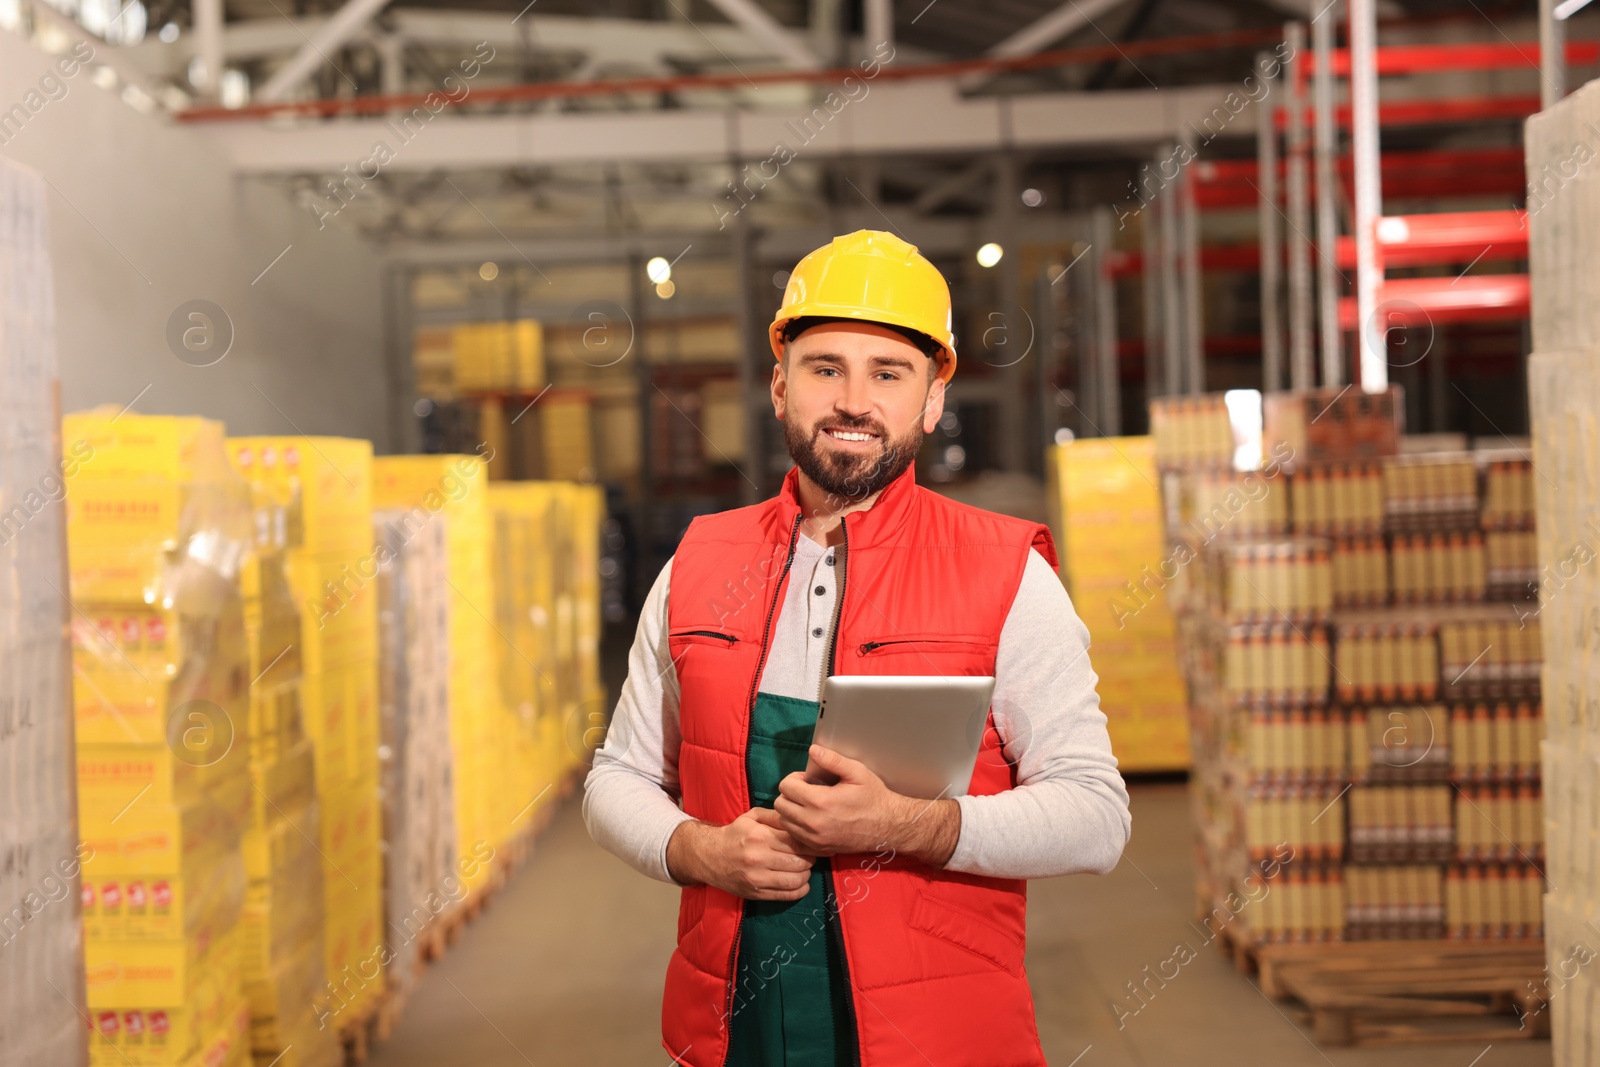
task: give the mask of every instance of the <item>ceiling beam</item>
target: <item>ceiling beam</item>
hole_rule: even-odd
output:
[[[345,4],[281,67],[277,69],[255,96],[257,102],[275,102],[283,99],[323,64],[332,62],[330,56],[363,30],[375,15],[387,4],[389,0],[346,0]]]
[[[873,87],[869,102],[845,107],[834,116],[825,109],[717,110],[667,110],[525,114],[454,114],[448,109],[403,131],[387,119],[316,121],[287,125],[246,122],[198,125],[195,131],[211,138],[242,174],[336,173],[374,158],[375,144],[381,141],[390,149],[376,165],[386,173],[605,162],[656,162],[749,159],[753,175],[764,161],[770,182],[790,160],[873,154],[986,152],[1006,147],[1133,146],[1139,151],[1177,135],[1190,122],[1201,124],[1234,88],[1228,85],[1080,93],[1048,93],[962,98],[949,81],[882,83]],[[1234,123],[1222,135],[1254,136],[1254,123]],[[1010,140],[1004,142],[1002,108],[1009,108]]]
[[[764,44],[794,69],[811,70],[821,69],[824,65],[821,59],[753,0],[710,0],[710,3],[757,41]]]
[[[921,215],[931,212],[952,198],[964,193],[985,181],[995,172],[995,164],[991,159],[980,159],[931,185],[920,193],[913,202],[912,208]]]
[[[986,54],[992,57],[1003,58],[1034,54],[1088,24],[1095,18],[1126,2],[1121,0],[1067,0],[1061,6],[1014,33],[989,49]]]

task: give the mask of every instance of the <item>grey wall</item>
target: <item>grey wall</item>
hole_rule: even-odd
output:
[[[92,82],[88,68],[60,81],[50,80],[56,60],[17,35],[0,30],[0,153],[41,173],[51,185],[48,204],[57,306],[58,350],[64,412],[106,403],[122,406],[144,391],[134,410],[160,414],[199,414],[224,420],[232,433],[303,433],[366,437],[385,449],[391,423],[384,358],[380,262],[368,244],[331,226],[319,232],[314,217],[275,190],[235,179],[202,130],[143,114]],[[219,364],[194,367],[173,355],[166,338],[169,318],[180,305],[199,298],[223,307],[234,328],[233,346]],[[258,281],[252,281],[290,245],[289,251]]]

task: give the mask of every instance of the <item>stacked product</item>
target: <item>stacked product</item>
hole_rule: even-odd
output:
[[[572,580],[574,584],[578,701],[584,712],[579,718],[579,723],[587,723],[589,714],[609,716],[605,687],[601,679],[600,648],[602,625],[601,603],[603,574],[601,552],[602,531],[607,519],[604,489],[596,485],[569,485],[566,490],[573,500]],[[579,755],[592,744],[594,738],[585,725],[575,739],[580,742],[574,751]]]
[[[219,423],[194,418],[154,418],[105,409],[65,420],[66,455],[93,455],[77,469],[68,500],[80,827],[85,849],[83,899],[88,1005],[94,1026],[90,1061],[100,1064],[248,1064],[250,1011],[243,991],[241,917],[248,883],[241,841],[251,814],[249,659],[239,587],[240,568],[251,541],[250,493],[229,469]]]
[[[1533,344],[1529,374],[1536,471],[1530,481],[1538,502],[1538,574],[1545,668],[1544,686],[1553,707],[1541,763],[1547,796],[1544,827],[1548,850],[1549,891],[1544,902],[1555,1067],[1589,1067],[1600,1062],[1600,979],[1592,962],[1600,952],[1600,701],[1593,690],[1595,648],[1600,645],[1600,569],[1594,565],[1600,549],[1600,427],[1600,304],[1593,290],[1600,275],[1600,244],[1593,221],[1600,209],[1600,197],[1592,180],[1568,181],[1562,176],[1577,173],[1600,117],[1600,82],[1592,82],[1527,121],[1528,178],[1553,193],[1529,214]]]
[[[416,981],[423,936],[444,910],[461,899],[463,890],[455,877],[455,833],[449,711],[449,596],[446,521],[441,515],[424,522],[401,511],[381,510],[374,512],[375,540],[383,548],[378,576],[383,819],[385,828],[385,930],[389,948],[390,984],[404,996]]]
[[[324,873],[317,847],[321,831],[313,743],[305,733],[300,703],[302,671],[300,614],[286,574],[287,503],[280,486],[257,481],[255,488],[255,548],[245,561],[242,583],[251,683],[249,726],[254,810],[243,844],[249,885],[244,912],[244,982],[251,1009],[251,1045],[257,1063],[324,1067],[341,1062],[342,1052],[335,1029],[323,1025],[315,1006],[326,990]]]
[[[452,331],[452,346],[456,389],[464,392],[483,391],[534,392],[546,385],[542,324],[533,320],[518,320],[511,322],[489,322],[456,325]]]
[[[382,994],[384,946],[378,764],[377,641],[375,580],[377,566],[371,528],[372,447],[367,441],[303,437],[239,437],[226,442],[234,466],[255,488],[258,496],[279,502],[283,542],[290,588],[299,610],[300,714],[304,731],[313,743],[323,910],[324,985],[318,1000],[318,1025],[335,1031],[362,1018]],[[284,847],[296,845],[285,835]]]
[[[1152,437],[1082,439],[1058,445],[1048,454],[1053,469],[1049,488],[1062,577],[1090,633],[1099,694],[1120,766],[1127,771],[1179,770],[1189,765],[1186,693],[1176,654],[1176,623],[1169,602],[1160,592],[1175,578],[1181,565],[1164,544]]]
[[[373,499],[378,508],[400,512],[407,529],[417,531],[442,518],[445,544],[444,580],[447,586],[449,742],[455,791],[453,799],[455,855],[450,863],[470,894],[485,886],[494,870],[489,862],[512,831],[511,822],[528,800],[518,798],[505,786],[504,773],[512,716],[503,708],[494,660],[499,638],[492,621],[495,604],[491,565],[493,527],[488,504],[487,477],[483,458],[468,455],[382,456],[373,463]]]
[[[1207,466],[1225,470],[1231,468],[1237,444],[1224,394],[1206,394],[1198,396],[1173,396],[1152,399],[1149,406],[1151,435],[1153,439],[1155,464],[1161,469],[1191,469]]]
[[[41,180],[0,159],[0,590],[0,665],[0,782],[27,784],[0,792],[0,947],[0,1066],[80,1067],[85,1062],[82,936],[77,901],[81,863],[76,820],[70,678],[67,655],[66,548],[61,501],[66,485],[94,455],[81,450],[63,455],[60,447],[50,262],[44,216],[46,188]]]
[[[1504,451],[1381,455],[1396,444],[1394,393],[1354,401],[1328,393],[1267,398],[1267,435],[1278,461],[1263,471],[1228,475],[1206,468],[1183,475],[1174,505],[1173,544],[1196,561],[1176,590],[1185,667],[1190,680],[1201,904],[1208,911],[1255,879],[1263,857],[1293,852],[1292,876],[1323,887],[1323,904],[1280,919],[1271,905],[1245,910],[1235,931],[1255,940],[1537,937],[1541,791],[1530,751],[1540,733],[1538,620],[1526,601],[1493,599],[1532,591],[1490,578],[1488,538],[1532,533],[1525,491],[1528,462]],[[1273,496],[1290,502],[1283,526]],[[1234,479],[1232,500],[1214,485]],[[1513,559],[1504,578],[1527,569]],[[1326,910],[1339,899],[1338,922]]]
[[[552,389],[541,398],[538,408],[543,467],[541,472],[545,478],[581,482],[594,482],[596,469],[593,395],[589,391],[581,389]]]
[[[495,645],[501,696],[512,717],[513,755],[508,769],[517,796],[544,798],[548,777],[547,738],[559,739],[561,722],[560,679],[557,658],[557,606],[555,594],[558,571],[565,567],[558,539],[558,485],[550,482],[494,482],[488,491],[495,531],[495,617],[500,639]],[[515,819],[518,832],[529,826],[533,809]]]

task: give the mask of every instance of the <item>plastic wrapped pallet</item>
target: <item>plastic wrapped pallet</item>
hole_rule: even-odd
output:
[[[298,618],[290,657],[298,657],[300,677],[288,699],[299,724],[285,748],[294,748],[303,733],[314,751],[316,841],[321,866],[323,983],[316,999],[319,1027],[334,1030],[359,1022],[383,994],[382,826],[378,788],[379,743],[376,555],[372,531],[372,455],[370,441],[324,437],[232,437],[225,444],[233,469],[251,485],[258,505],[257,537],[268,526],[267,540],[279,547]],[[271,989],[285,991],[304,980],[305,965],[290,977],[277,964]],[[289,913],[258,895],[261,921],[289,922]],[[287,1032],[277,1035],[264,1023],[256,1028],[260,1039],[292,1041]]]
[[[316,1005],[326,986],[324,872],[316,843],[321,835],[313,743],[305,732],[300,703],[302,672],[300,614],[288,578],[285,552],[288,532],[286,500],[267,486],[254,483],[255,545],[243,568],[241,581],[249,655],[252,812],[244,843],[248,886],[244,911],[243,982],[251,1013],[251,1049],[258,1062],[281,1062],[287,1067],[334,1067],[343,1059],[336,1029],[322,1025]]]
[[[1526,132],[1534,354],[1529,363],[1537,522],[1539,603],[1537,610],[1544,651],[1544,689],[1552,708],[1542,758],[1549,888],[1544,903],[1554,1064],[1558,1067],[1589,1067],[1600,1062],[1600,983],[1590,962],[1600,951],[1600,700],[1596,699],[1595,656],[1600,637],[1593,621],[1600,612],[1600,518],[1600,274],[1600,189],[1592,162],[1600,145],[1594,133],[1600,120],[1600,82],[1591,82],[1528,121]]]
[[[1527,460],[1503,451],[1440,453],[1402,447],[1399,454],[1355,462],[1305,462],[1243,475],[1191,469],[1177,479],[1169,538],[1194,550],[1176,604],[1189,689],[1199,897],[1203,911],[1246,891],[1268,860],[1281,863],[1286,892],[1239,916],[1238,936],[1263,941],[1439,939],[1538,943],[1542,919],[1531,902],[1541,883],[1541,785],[1533,754],[1541,728],[1537,613],[1515,581],[1515,547],[1489,561],[1489,535],[1533,536],[1521,489]],[[1265,521],[1238,521],[1274,496],[1291,504]],[[1330,438],[1321,447],[1339,455],[1344,443]]]
[[[61,500],[67,482],[90,455],[61,454],[51,275],[45,220],[46,189],[38,177],[0,159],[0,591],[0,784],[0,918],[0,1065],[8,1067],[75,1067],[86,1062],[82,947],[78,900],[80,860],[75,800],[70,681],[67,644],[66,547]]]
[[[385,831],[385,928],[389,947],[391,984],[404,992],[414,985],[422,936],[443,911],[462,898],[463,890],[454,870],[455,836],[449,709],[450,594],[447,565],[446,519],[441,515],[421,523],[402,511],[380,509],[374,513],[375,542],[385,550],[378,574],[382,758],[381,778]]]
[[[85,849],[83,903],[91,1064],[239,1064],[249,1062],[249,1011],[242,984],[243,911],[248,881],[241,839],[251,817],[249,656],[239,582],[251,539],[250,491],[227,466],[220,425],[203,419],[141,416],[108,408],[67,417],[63,429],[66,456],[92,450],[94,461],[80,465],[68,498],[80,831]]]
[[[511,715],[504,709],[495,666],[497,635],[493,621],[495,599],[491,573],[493,533],[484,460],[476,455],[383,456],[374,461],[373,494],[377,507],[404,512],[403,520],[417,529],[443,517],[448,593],[448,692],[449,742],[452,760],[455,853],[450,866],[471,894],[488,882],[497,849],[513,835],[513,820],[527,802],[506,789],[504,760],[511,741]]]
[[[1176,653],[1176,625],[1167,589],[1181,571],[1184,557],[1168,550],[1163,539],[1153,440],[1150,436],[1079,440],[1057,446],[1049,453],[1053,471],[1050,496],[1061,559],[1061,574],[1091,635],[1101,698],[1121,768],[1131,771],[1181,770],[1189,765],[1185,688]]]

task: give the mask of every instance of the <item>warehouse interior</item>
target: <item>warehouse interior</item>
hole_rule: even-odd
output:
[[[1600,1066],[1600,711],[1588,687],[1599,628],[1600,381],[1600,3],[1558,0],[0,0],[0,1067],[255,1067],[741,1064],[727,1018],[674,999],[697,896],[602,848],[584,794],[591,765],[629,754],[618,729],[663,570],[707,517],[780,499],[809,474],[774,407],[775,333],[815,277],[806,266],[859,231],[911,246],[948,284],[948,379],[909,470],[922,492],[1035,526],[1081,624],[1133,831],[1113,870],[1027,878],[1025,970],[948,935],[942,944],[1031,994],[1036,1037],[978,998],[961,1009],[992,1048],[915,1044],[924,1017],[850,1049],[858,1064]],[[768,609],[759,672],[788,572],[751,581],[730,562],[709,589]],[[935,864],[916,876],[934,886],[1001,881]],[[730,970],[753,909],[735,901]],[[704,1013],[694,1044],[668,1040]]]

